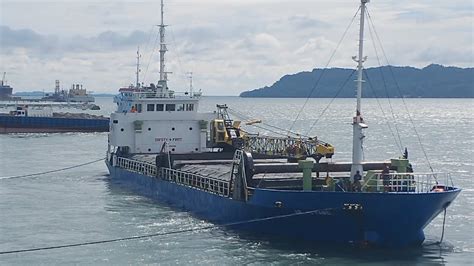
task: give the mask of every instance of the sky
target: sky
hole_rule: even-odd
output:
[[[276,0],[165,0],[166,41],[168,48],[166,60],[170,88],[176,91],[185,91],[188,87],[188,72],[192,72],[194,89],[201,89],[204,95],[237,95],[241,92],[271,85],[285,75],[325,67],[341,67],[354,68],[356,64],[351,57],[357,53],[359,17],[356,17],[340,45],[339,41],[358,9],[359,0],[334,0],[330,1],[306,0],[280,1]],[[88,1],[69,0],[55,1],[0,0],[0,72],[7,72],[7,80],[16,92],[38,90],[52,91],[57,78],[65,89],[74,83],[81,83],[86,88],[97,93],[116,93],[119,88],[134,83],[137,46],[141,51],[141,81],[146,83],[157,82],[159,75],[159,60],[156,42],[160,20],[160,4],[158,0]],[[367,7],[374,27],[366,28],[365,44],[367,59],[365,66],[370,67],[389,64],[422,68],[432,63],[471,68],[474,64],[474,9],[472,0],[396,0],[372,0]]]

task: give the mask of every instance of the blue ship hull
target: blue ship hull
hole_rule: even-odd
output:
[[[0,115],[0,133],[20,133],[43,132],[109,132],[109,119],[105,118],[77,118],[55,117],[26,117],[16,116]]]
[[[304,213],[300,215],[288,215],[287,217],[240,224],[229,226],[233,229],[249,231],[253,233],[327,243],[368,243],[386,247],[403,247],[421,244],[425,239],[423,229],[456,198],[461,189],[449,188],[444,192],[414,193],[368,193],[305,191],[291,191],[264,189],[255,189],[253,194],[247,202],[239,201],[175,183],[129,171],[122,168],[114,167],[107,163],[112,179],[118,181],[140,194],[156,200],[167,202],[176,207],[191,211],[197,216],[217,224],[225,224],[297,213]],[[363,210],[359,211],[348,210],[343,208],[345,203],[362,205]],[[275,202],[282,202],[277,207]]]

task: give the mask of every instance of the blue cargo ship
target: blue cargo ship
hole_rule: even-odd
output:
[[[109,119],[105,117],[81,113],[53,113],[52,108],[40,107],[42,108],[26,107],[17,107],[16,110],[6,114],[0,114],[0,133],[43,133],[66,132],[107,132],[109,129]]]
[[[461,191],[453,183],[449,173],[416,173],[410,163],[407,151],[398,158],[376,162],[363,161],[363,130],[368,128],[362,117],[363,57],[364,21],[367,0],[361,0],[359,54],[355,59],[358,64],[357,93],[357,106],[352,121],[353,133],[352,162],[338,162],[326,159],[335,156],[334,147],[316,138],[305,138],[301,136],[278,137],[250,134],[241,127],[241,122],[231,119],[226,105],[218,105],[216,112],[204,113],[198,112],[201,95],[190,86],[189,92],[178,94],[168,88],[165,66],[165,28],[162,11],[160,30],[160,77],[158,84],[145,87],[138,86],[121,92],[117,100],[117,111],[111,114],[109,138],[106,164],[109,170],[112,182],[117,182],[138,193],[193,213],[198,217],[230,228],[259,234],[326,243],[338,243],[371,244],[384,247],[404,247],[422,244],[425,238],[423,230],[433,219],[448,208]]]

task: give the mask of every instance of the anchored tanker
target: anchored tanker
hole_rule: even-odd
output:
[[[163,22],[163,1],[161,5],[160,46],[160,79],[158,84],[145,87],[136,86],[122,91],[117,99],[118,110],[111,114],[108,152],[106,162],[113,180],[117,180],[139,193],[186,209],[204,219],[236,229],[263,234],[301,239],[317,242],[356,243],[369,243],[382,246],[402,247],[421,244],[424,240],[423,229],[456,198],[461,190],[452,185],[449,175],[414,173],[406,153],[399,158],[378,162],[365,162],[362,157],[363,131],[367,127],[362,117],[363,52],[364,20],[367,0],[362,0],[360,7],[360,37],[358,58],[357,105],[352,121],[353,131],[353,154],[351,163],[340,163],[326,162],[324,158],[331,158],[334,154],[333,146],[314,138],[286,137],[282,138],[249,134],[240,127],[240,122],[231,119],[226,105],[218,105],[215,113],[199,113],[200,93],[190,92],[179,95],[168,88],[165,66],[165,26]]]

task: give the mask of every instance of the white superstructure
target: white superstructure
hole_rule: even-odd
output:
[[[17,106],[15,111],[12,111],[9,113],[15,116],[30,117],[53,117],[53,109],[51,105],[46,105],[36,106],[34,105],[30,106],[26,105],[24,106]]]
[[[207,136],[209,121],[217,116],[213,113],[198,113],[200,95],[189,95],[177,96],[171,92],[164,94],[158,94],[153,90],[141,90],[139,91],[125,91],[121,92],[123,98],[118,103],[118,110],[111,114],[110,123],[110,145],[117,147],[127,147],[127,151],[131,153],[158,153],[161,151],[170,151],[176,153],[185,153],[202,152],[206,150]]]
[[[191,90],[179,95],[168,88],[167,79],[167,73],[165,69],[165,54],[167,50],[164,40],[165,26],[163,22],[163,0],[161,6],[160,47],[160,79],[157,84],[151,84],[147,87],[140,86],[138,80],[136,87],[122,88],[119,95],[114,99],[117,104],[117,111],[111,114],[110,122],[109,145],[129,153],[157,153],[167,151],[175,153],[197,153],[206,151],[209,120],[216,118],[216,113],[199,113],[198,110],[201,93],[195,93]],[[139,70],[137,60],[137,79]]]
[[[95,102],[95,98],[92,95],[88,94],[86,89],[83,89],[83,85],[77,84],[73,84],[71,89],[70,89],[68,94],[66,98],[68,102],[84,102],[86,103],[91,102]],[[57,85],[58,87],[58,82]]]

